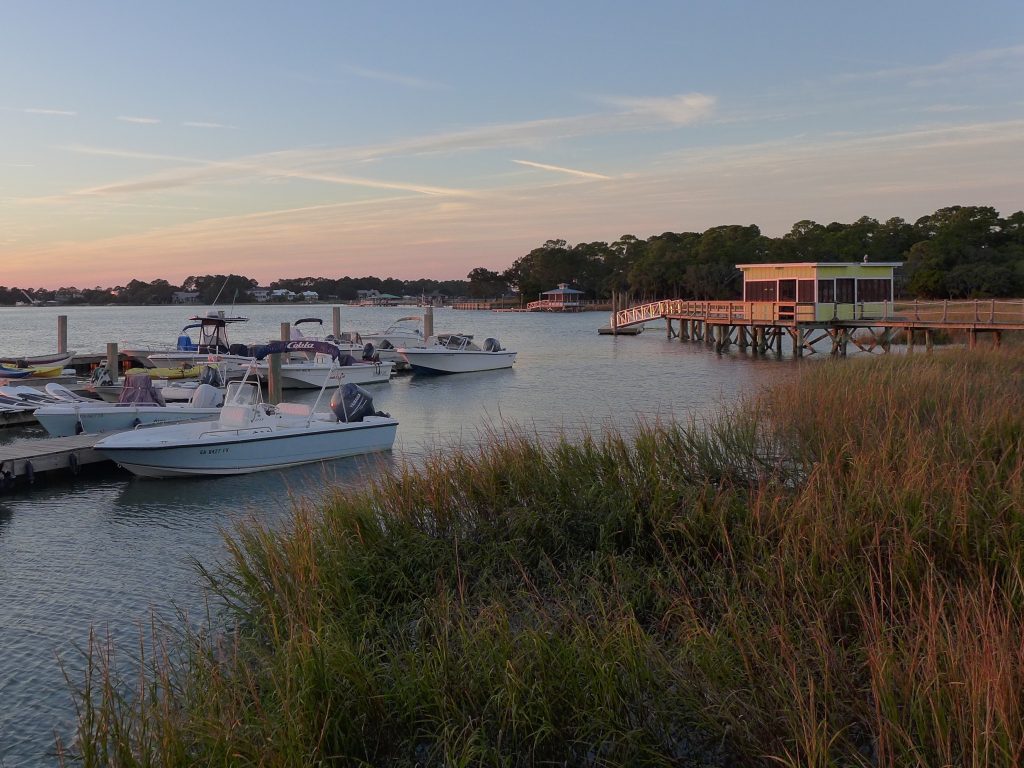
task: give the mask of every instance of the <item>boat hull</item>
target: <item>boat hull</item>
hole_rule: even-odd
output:
[[[97,451],[139,476],[160,478],[186,476],[232,475],[270,470],[363,454],[391,450],[399,423],[391,418],[369,417],[358,423],[316,422],[308,429],[276,429],[270,426],[219,430],[216,425],[194,424],[170,426],[112,435],[96,444]],[[158,442],[151,439],[164,429],[168,440]]]
[[[440,348],[426,348],[422,349],[404,349],[399,351],[415,372],[446,374],[476,372],[502,369],[512,367],[517,353],[512,351],[488,352],[484,351],[453,351]]]
[[[83,433],[95,434],[133,429],[138,426],[148,426],[186,421],[213,420],[219,417],[220,408],[207,408],[144,406],[119,406],[84,404],[56,404],[36,409],[35,416],[51,437],[63,437]]]

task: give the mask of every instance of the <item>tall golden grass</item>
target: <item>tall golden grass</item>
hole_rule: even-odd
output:
[[[249,523],[230,536],[231,566],[202,574],[225,609],[203,632],[157,628],[137,681],[120,677],[109,645],[92,645],[88,679],[76,682],[80,717],[79,740],[62,748],[63,760],[88,765],[571,765],[1012,766],[1024,763],[1024,408],[1024,353],[960,353],[823,363],[710,423],[647,425],[628,438],[613,433],[550,446],[510,428],[481,450],[436,454],[423,466],[383,478],[366,494],[337,493],[323,506],[298,508],[284,532]]]

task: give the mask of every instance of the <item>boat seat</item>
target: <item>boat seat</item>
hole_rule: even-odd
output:
[[[278,412],[282,414],[303,417],[308,417],[311,413],[311,409],[309,405],[299,403],[283,402],[275,406]]]

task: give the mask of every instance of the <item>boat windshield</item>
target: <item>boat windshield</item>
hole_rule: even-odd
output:
[[[248,406],[257,404],[259,401],[259,388],[256,383],[243,381],[235,381],[228,384],[226,389],[225,402],[226,405],[237,405]]]
[[[439,343],[448,349],[459,351],[479,351],[479,347],[472,342],[470,337],[456,334],[438,337]]]

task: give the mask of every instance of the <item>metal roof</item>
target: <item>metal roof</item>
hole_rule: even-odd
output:
[[[867,262],[793,262],[771,263],[760,263],[738,264],[734,266],[739,269],[762,267],[786,268],[787,267],[846,267],[863,266],[886,267],[898,267],[903,265],[903,262],[877,262],[869,261]]]

